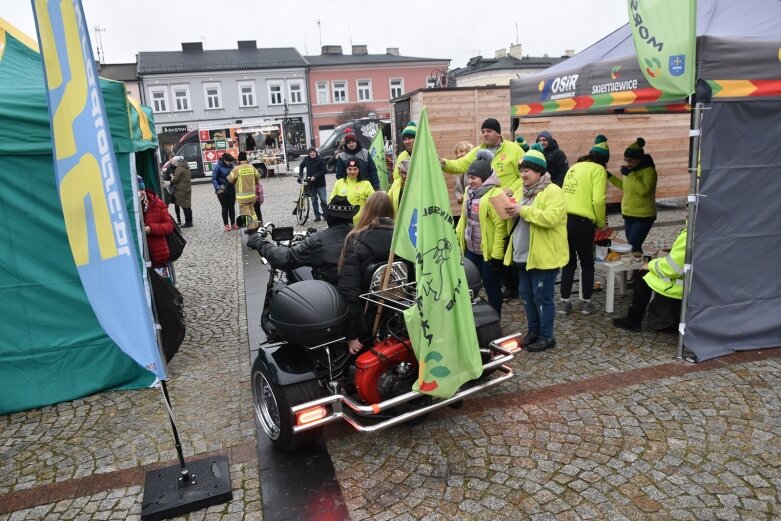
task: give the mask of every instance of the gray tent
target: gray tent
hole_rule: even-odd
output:
[[[694,223],[689,224],[692,243],[691,269],[687,274],[689,295],[685,309],[684,344],[701,361],[737,351],[781,346],[781,163],[781,126],[778,122],[781,109],[781,3],[777,0],[698,0],[698,34],[696,63],[698,83],[696,101],[704,106],[701,122],[700,174]],[[559,115],[682,111],[691,110],[687,100],[670,98],[649,85],[640,70],[628,24],[572,58],[533,76],[511,81],[511,110],[513,118]]]

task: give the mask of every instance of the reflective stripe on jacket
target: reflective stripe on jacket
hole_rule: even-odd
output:
[[[236,190],[236,200],[240,203],[254,203],[256,199],[256,185],[259,181],[260,177],[259,172],[251,165],[247,163],[240,163],[233,169],[228,178],[229,181],[235,184]]]
[[[666,257],[652,260],[648,263],[649,272],[643,277],[650,288],[655,292],[670,298],[677,299],[682,299],[685,256],[685,250],[687,230],[683,229],[676,239],[670,252]]]

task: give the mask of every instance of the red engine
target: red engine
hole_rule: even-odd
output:
[[[394,338],[390,338],[374,345],[372,349],[361,354],[356,360],[357,371],[355,377],[355,385],[362,400],[370,404],[377,403],[409,391],[417,376],[418,364],[411,347],[410,341],[402,342]]]

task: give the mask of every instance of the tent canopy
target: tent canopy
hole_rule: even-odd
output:
[[[42,65],[36,43],[0,18],[0,190],[0,219],[4,224],[0,233],[0,330],[0,414],[31,408],[76,398],[106,389],[147,386],[154,377],[120,350],[101,328],[85,294],[68,243],[53,164],[51,133]],[[152,186],[156,186],[154,174],[154,151],[157,145],[150,111],[127,99],[124,83],[101,79],[100,82],[129,217],[137,222],[130,176],[141,170]]]
[[[511,116],[526,117],[574,114],[601,114],[619,112],[678,112],[690,110],[686,100],[668,96],[650,86],[644,76],[637,59],[630,28],[628,23],[575,56],[536,74],[511,81]],[[781,96],[781,72],[779,66],[781,39],[778,23],[781,18],[781,3],[777,0],[697,0],[697,78],[706,82],[712,90],[714,99],[729,99],[749,97]]]

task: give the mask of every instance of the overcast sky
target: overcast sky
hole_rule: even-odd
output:
[[[350,45],[367,44],[369,53],[384,53],[387,47],[399,47],[401,55],[451,59],[451,68],[464,66],[470,57],[480,54],[485,57],[493,57],[495,51],[520,41],[525,56],[560,56],[569,48],[579,52],[625,23],[627,19],[627,0],[493,0],[489,2],[454,0],[425,0],[376,2],[356,1],[291,0],[278,2],[239,0],[82,0],[89,28],[102,27],[100,34],[106,63],[133,62],[138,51],[180,50],[181,41],[203,41],[205,50],[235,48],[237,40],[257,40],[259,47],[295,47],[303,54],[319,54],[320,45],[342,45],[344,52],[349,53]],[[0,0],[0,15],[34,38],[35,29],[30,0]],[[90,30],[94,49],[96,45],[95,31]]]

